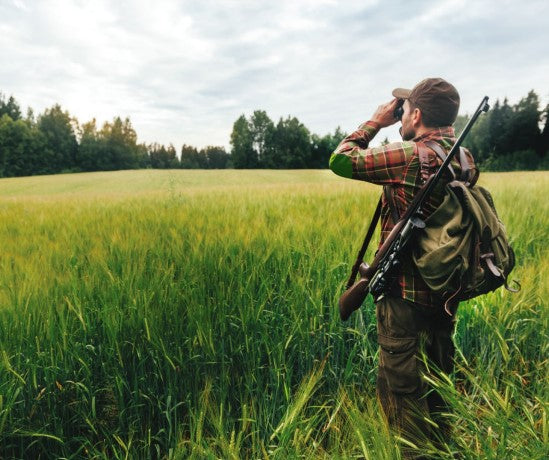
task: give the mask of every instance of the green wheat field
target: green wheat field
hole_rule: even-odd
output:
[[[349,459],[399,459],[402,440],[388,433],[375,398],[377,351],[374,310],[371,298],[344,324],[338,319],[337,302],[380,192],[375,186],[339,178],[328,171],[138,171],[0,179],[0,458],[40,458]],[[490,189],[519,260],[511,277],[519,280],[523,288],[517,295],[501,290],[460,305],[455,339],[458,347],[455,388],[444,375],[434,382],[452,403],[455,433],[443,450],[426,449],[427,458],[504,459],[544,459],[549,457],[549,371],[548,308],[549,174],[545,172],[482,174],[480,183]]]

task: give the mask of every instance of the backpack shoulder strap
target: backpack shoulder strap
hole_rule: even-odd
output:
[[[418,153],[418,157],[420,166],[420,174],[422,182],[425,184],[430,176],[434,173],[430,165],[429,157],[429,153],[427,149],[425,144],[421,142],[416,143]]]
[[[471,178],[472,180],[471,173],[472,173],[468,160],[467,160],[465,151],[463,147],[460,147],[459,156],[459,161],[461,169],[461,177],[464,182],[468,187],[471,183]]]
[[[434,141],[430,140],[425,142],[425,145],[433,150],[442,161],[443,163],[447,157],[446,153],[438,143]],[[448,169],[450,172],[452,176],[452,180],[456,180],[456,174],[451,164],[448,164]]]
[[[459,160],[462,172],[463,182],[465,182],[467,186],[471,187],[475,185],[477,181],[479,176],[479,172],[477,167],[475,166],[473,156],[466,148],[460,147],[460,151]]]
[[[467,157],[467,151],[461,146],[457,157],[460,167],[460,172],[458,177],[450,164],[447,166],[450,172],[453,180],[457,180],[463,182],[468,187],[473,186],[476,182],[478,178],[478,170],[475,168],[473,169]],[[431,141],[426,141],[425,145],[434,150],[439,157],[444,161],[447,155],[442,147],[437,142]]]

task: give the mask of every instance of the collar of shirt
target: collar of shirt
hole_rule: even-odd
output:
[[[413,139],[414,142],[447,138],[453,141],[455,140],[455,134],[453,126],[446,126],[444,127],[434,128],[427,132]]]

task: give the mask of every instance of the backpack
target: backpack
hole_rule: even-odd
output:
[[[513,292],[518,292],[509,286],[507,279],[515,264],[515,254],[509,243],[505,228],[498,216],[490,193],[484,188],[475,184],[476,178],[470,182],[456,177],[445,185],[445,194],[442,202],[425,221],[425,228],[420,231],[415,242],[412,254],[413,262],[428,287],[443,299],[445,311],[450,314],[459,301],[470,299],[494,290],[502,286]],[[429,146],[440,156],[446,155],[438,144],[429,142]]]

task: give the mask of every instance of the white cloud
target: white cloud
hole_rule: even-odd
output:
[[[282,0],[276,3],[247,0],[212,1],[140,0],[131,1],[85,0],[0,1],[0,33],[3,37],[0,58],[0,91],[14,95],[23,106],[32,106],[38,113],[57,102],[83,122],[95,117],[101,122],[118,115],[130,117],[141,141],[197,145],[220,144],[228,146],[232,124],[241,113],[249,114],[255,109],[264,109],[276,121],[280,116],[295,115],[315,133],[324,134],[339,125],[347,132],[370,116],[377,106],[388,99],[394,86],[412,85],[426,76],[444,76],[460,89],[463,111],[473,111],[483,94],[515,101],[534,88],[546,103],[548,96],[549,59],[545,49],[549,36],[545,23],[549,9],[545,1],[498,1],[448,0],[443,2]],[[397,138],[397,130],[388,130],[389,138]]]

